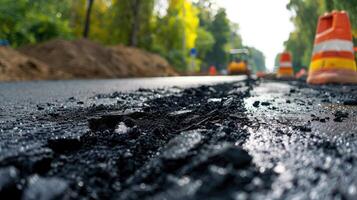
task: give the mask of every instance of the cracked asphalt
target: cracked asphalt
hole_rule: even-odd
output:
[[[0,197],[15,199],[357,199],[357,86],[342,85],[310,86],[300,81],[249,80],[243,77],[197,77],[121,80],[37,82],[0,84]]]

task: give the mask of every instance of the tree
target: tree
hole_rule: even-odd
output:
[[[198,54],[197,58],[200,60],[202,69],[208,69],[208,64],[205,59],[208,52],[212,49],[214,44],[215,44],[215,40],[212,34],[206,30],[204,28],[200,27],[197,33],[196,48],[198,52]]]
[[[151,25],[154,7],[154,0],[114,0],[110,10],[111,16],[111,23],[110,27],[112,35],[111,38],[113,38],[112,43],[120,43],[132,46],[147,47],[151,45],[151,34],[152,30]]]
[[[53,0],[19,0],[15,1],[9,0],[0,0],[0,38],[9,40],[12,46],[16,47],[27,44],[45,41],[50,39],[59,37],[66,38],[70,38],[72,34],[69,26],[68,13],[70,0],[63,0],[62,4],[57,4],[57,1]]]
[[[303,67],[309,65],[311,58],[312,50],[314,42],[315,35],[318,18],[324,11],[323,5],[324,5],[322,0],[303,0],[305,1],[297,0],[290,0],[287,8],[294,11],[295,15],[292,20],[295,25],[295,31],[291,33],[289,39],[285,43],[286,50],[291,51],[293,58],[293,66],[295,71],[299,70]]]
[[[229,40],[225,46],[225,51],[227,51],[227,52],[231,49],[236,49],[243,48],[243,45],[242,38],[239,33],[239,25],[235,23],[230,23],[230,36]]]
[[[186,0],[169,0],[169,4],[167,10],[166,15],[162,17],[158,16],[155,19],[154,25],[153,42],[153,49],[157,52],[164,56],[175,66],[178,71],[187,71],[187,61],[189,49],[195,47],[196,40],[198,35],[199,21],[198,14],[198,10],[194,7],[190,1]]]
[[[223,68],[223,66],[227,61],[227,54],[225,50],[225,46],[229,40],[230,36],[230,26],[229,21],[227,18],[226,13],[224,9],[219,9],[217,13],[214,17],[214,19],[211,24],[208,25],[208,29],[212,34],[215,40],[215,43],[212,49],[207,53],[205,61],[206,60],[209,64],[213,64],[215,65],[219,68]]]
[[[84,28],[83,35],[84,38],[88,38],[90,27],[90,20],[92,7],[94,0],[87,0],[87,8]]]
[[[251,69],[253,73],[255,73],[259,71],[266,71],[265,61],[265,57],[263,53],[257,49],[253,47],[248,47],[249,52],[251,57]]]

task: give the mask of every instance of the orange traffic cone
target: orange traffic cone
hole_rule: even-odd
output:
[[[294,73],[293,74],[292,61],[292,57],[290,53],[288,52],[284,52],[280,55],[280,59],[279,68],[277,73],[277,77],[280,78],[289,78],[293,77]]]
[[[298,72],[296,73],[295,78],[300,79],[306,79],[307,75],[307,71],[303,68]]]
[[[217,75],[217,71],[215,66],[211,65],[213,66],[210,66],[209,71],[209,75],[213,76]]]
[[[265,78],[263,77],[267,74],[266,73],[262,71],[258,71],[257,73],[256,71],[256,77],[261,78]]]
[[[351,27],[348,15],[345,11],[333,11],[332,13],[328,13],[320,17],[318,23],[313,51],[312,60],[310,64],[307,82],[313,84],[340,83],[357,83],[357,73],[356,64],[354,58],[354,52]]]

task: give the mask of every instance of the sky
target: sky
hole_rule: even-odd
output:
[[[275,56],[280,52],[284,51],[284,47],[283,43],[288,39],[290,33],[295,29],[290,19],[292,14],[286,7],[288,0],[216,0],[218,5],[226,9],[228,18],[232,21],[238,23],[240,27],[240,33],[242,37],[244,45],[250,46],[254,47],[263,52],[266,58],[266,68],[273,71]]]

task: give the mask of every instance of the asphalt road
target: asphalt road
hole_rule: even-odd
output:
[[[58,101],[76,96],[78,98],[87,98],[100,93],[111,93],[116,91],[125,92],[136,90],[140,88],[152,89],[172,87],[174,86],[181,87],[191,87],[206,84],[211,84],[243,80],[246,76],[204,76],[190,77],[185,77],[142,78],[120,79],[98,80],[80,80],[58,81],[39,81],[17,82],[0,83],[0,102],[2,102],[1,106],[11,104],[24,104],[29,102],[36,103],[41,103],[49,101]]]
[[[133,79],[85,81],[64,81],[9,83],[0,84],[0,195],[9,194],[16,198],[31,199],[65,197],[71,199],[295,199],[357,199],[357,86],[330,85],[326,86],[312,86],[296,81],[249,81],[242,77],[183,77],[177,78]]]
[[[61,104],[73,96],[78,100],[82,100],[88,103],[88,98],[92,97],[99,94],[118,92],[127,92],[136,90],[141,88],[148,89],[153,89],[173,87],[179,87],[183,88],[188,87],[192,87],[205,84],[208,85],[218,83],[237,81],[245,79],[245,76],[213,76],[215,77],[204,76],[188,77],[170,77],[148,78],[115,79],[103,80],[80,80],[58,81],[38,81],[16,82],[8,82],[0,83],[0,118],[9,117],[16,118],[16,116],[21,115],[37,108],[38,105],[43,105],[49,103]]]

